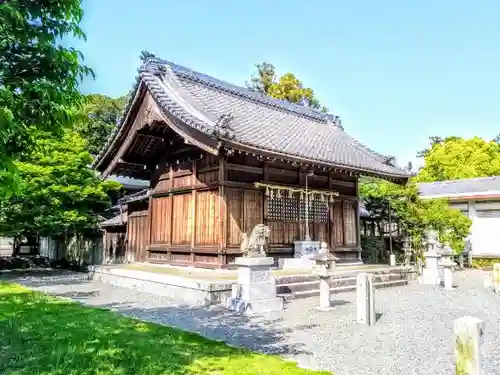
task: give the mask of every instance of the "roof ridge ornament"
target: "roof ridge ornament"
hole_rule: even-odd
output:
[[[213,131],[213,135],[214,135],[226,138],[232,138],[234,137],[233,130],[229,124],[231,123],[234,118],[232,114],[230,113],[225,113],[221,115],[216,123]]]
[[[342,123],[339,116],[328,113],[326,113],[325,116],[327,122],[333,124],[333,125],[338,127],[342,130],[344,130]]]
[[[144,62],[148,61],[146,60],[157,59],[157,57],[152,53],[148,51],[144,50],[142,51],[141,52],[140,59]]]

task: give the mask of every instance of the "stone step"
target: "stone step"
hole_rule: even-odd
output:
[[[317,296],[319,296],[319,288],[313,289],[299,291],[291,293],[278,293],[277,296],[283,298],[287,303],[295,299],[299,299]],[[380,282],[376,282],[374,285],[376,289],[381,289],[391,287],[407,285],[409,281],[405,279],[396,280]],[[344,292],[355,291],[357,286],[354,284],[352,285],[348,285],[332,287],[330,289],[330,294],[335,294]]]
[[[307,274],[276,276],[276,281],[277,285],[311,281],[319,281],[319,277],[314,274],[309,273]],[[414,272],[411,270],[407,270],[400,267],[380,267],[382,268],[367,269],[366,271],[377,275],[389,274],[398,273],[406,275],[406,274]],[[330,276],[330,279],[337,279],[352,276],[350,277],[354,277],[360,272],[366,272],[364,270],[356,269],[348,270],[337,269],[334,275]]]
[[[285,284],[277,284],[277,293],[281,294],[288,293],[292,293],[314,289],[319,289],[319,280],[308,280],[310,281],[305,281],[289,283]],[[328,282],[331,288],[338,287],[347,286],[356,284],[356,276],[347,276],[349,277],[330,278]],[[402,273],[392,273],[390,274],[381,274],[375,275],[375,282],[381,282],[403,280],[407,279],[406,275]]]

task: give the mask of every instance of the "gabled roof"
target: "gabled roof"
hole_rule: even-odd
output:
[[[236,148],[249,148],[283,158],[295,159],[320,165],[342,168],[388,178],[405,179],[409,176],[407,172],[387,162],[387,158],[371,150],[345,133],[337,117],[302,106],[275,99],[249,89],[231,84],[167,61],[159,59],[146,53],[134,90],[136,92],[143,82],[162,111],[202,133],[221,140],[223,145]],[[123,121],[115,130],[104,148],[95,159],[94,166],[98,166],[107,154],[107,148],[112,147],[114,140],[120,132]],[[131,110],[132,98],[125,112]]]
[[[425,183],[419,183],[417,186],[423,198],[456,198],[477,197],[500,196],[500,176],[494,176],[490,177],[483,177],[477,178],[442,181]]]

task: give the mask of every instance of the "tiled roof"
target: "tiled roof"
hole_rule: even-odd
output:
[[[127,222],[127,214],[125,211],[123,214],[115,216],[102,222],[100,227],[108,227],[125,225]]]
[[[243,87],[236,86],[170,62],[147,55],[141,68],[135,91],[139,86],[139,82],[143,81],[161,109],[175,116],[186,124],[204,133],[215,136],[229,144],[252,147],[273,154],[292,157],[316,163],[392,178],[408,178],[407,172],[386,162],[387,158],[371,150],[344,132],[337,117],[298,105],[275,99]],[[107,148],[121,128],[117,127],[108,142]],[[105,149],[96,158],[96,163],[103,158]]]
[[[150,191],[149,189],[144,189],[127,195],[123,197],[118,200],[118,203],[123,204],[125,204],[131,202],[143,200],[147,199],[149,197]]]
[[[419,183],[418,188],[422,197],[442,197],[465,196],[497,194],[500,192],[500,176],[494,176],[490,177],[485,177],[434,182],[426,183]]]

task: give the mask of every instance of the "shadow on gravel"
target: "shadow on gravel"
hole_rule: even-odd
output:
[[[313,324],[296,326],[292,328],[286,328],[281,325],[283,318],[276,318],[260,316],[254,316],[250,317],[236,314],[220,306],[167,306],[148,308],[137,308],[121,303],[102,304],[98,307],[116,311],[128,316],[147,321],[178,327],[188,331],[197,333],[209,338],[227,343],[233,346],[248,348],[262,353],[282,355],[313,354],[304,349],[305,345],[296,343],[288,344],[288,336],[293,332],[299,330],[309,331],[319,325]]]

